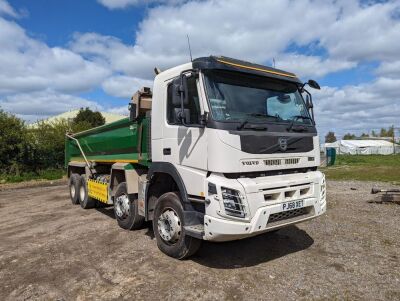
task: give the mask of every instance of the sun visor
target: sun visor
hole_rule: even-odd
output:
[[[227,70],[245,73],[256,74],[256,75],[274,78],[292,82],[299,84],[303,84],[302,83],[295,74],[278,69],[273,68],[261,65],[251,63],[244,61],[221,56],[212,56],[208,57],[203,57],[193,60],[193,68],[198,69],[218,69]]]

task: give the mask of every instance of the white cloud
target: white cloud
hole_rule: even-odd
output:
[[[378,75],[392,78],[400,78],[400,58],[398,61],[390,62],[384,62],[380,64],[376,71],[376,72]]]
[[[354,131],[359,132],[371,129],[377,129],[394,125],[398,125],[400,113],[400,97],[398,92],[398,88],[400,84],[400,79],[397,80],[385,78],[379,78],[373,82],[340,88],[322,87],[321,91],[313,90],[314,98],[314,102],[318,127],[325,133],[329,130],[334,130],[342,136],[345,132]]]
[[[326,59],[316,56],[308,56],[300,54],[283,54],[285,55],[278,56],[276,60],[276,67],[282,69],[287,70],[293,72],[305,80],[306,78],[313,77],[318,78],[330,73],[336,72],[342,70],[353,68],[357,66],[356,62],[347,61],[343,60],[331,59],[330,58]]]
[[[113,113],[116,114],[126,116],[128,116],[129,111],[128,110],[128,105],[124,105],[126,106],[115,107],[107,110],[107,112]]]
[[[390,1],[385,3],[374,3],[366,6],[354,5],[349,6],[344,4],[343,9],[337,19],[329,27],[325,29],[325,33],[319,37],[321,45],[327,49],[331,56],[336,58],[354,60],[358,61],[363,60],[396,60],[399,58],[400,44],[396,42],[400,40],[400,23],[397,16],[400,11],[400,1]]]
[[[180,0],[98,0],[99,3],[110,9],[123,9],[131,6],[135,6],[143,4],[157,3],[166,4],[176,4],[182,2],[184,2]]]
[[[44,90],[44,91],[28,93],[21,93],[3,97],[5,98],[0,98],[0,107],[6,111],[14,114],[28,121],[34,121],[47,118],[47,117],[83,107],[88,107],[94,110],[101,110],[102,106],[93,101],[67,94],[62,94],[49,90]]]
[[[4,0],[0,0],[0,15],[7,15],[15,18],[19,17],[19,15],[8,2]]]
[[[72,50],[103,64],[108,64],[109,68],[119,73],[123,73],[129,76],[140,78],[150,79],[154,79],[154,67],[158,67],[164,69],[183,63],[187,57],[182,55],[182,51],[175,54],[157,54],[152,50],[146,51],[139,45],[130,46],[123,43],[118,39],[114,37],[101,35],[94,33],[86,33],[84,34],[75,34],[75,38],[71,45]]]
[[[67,48],[51,47],[28,36],[23,28],[13,22],[0,18],[0,92],[4,94],[0,105],[5,104],[13,112],[33,115],[37,112],[47,112],[42,104],[50,104],[47,94],[59,100],[69,96],[74,104],[87,101],[71,94],[100,87],[108,94],[117,97],[129,98],[141,85],[149,85],[154,77],[153,68],[158,67],[163,70],[189,60],[186,35],[189,34],[194,58],[212,54],[229,56],[265,64],[276,57],[277,67],[295,72],[304,79],[323,76],[338,71],[354,68],[365,62],[376,62],[380,64],[376,71],[377,78],[370,83],[339,88],[335,87],[324,87],[315,97],[317,120],[322,129],[333,127],[346,130],[386,126],[396,123],[400,114],[397,88],[400,83],[400,43],[399,0],[381,3],[361,2],[354,0],[302,0],[238,1],[121,0],[97,0],[109,9],[123,9],[130,6],[151,4],[144,19],[139,25],[134,44],[129,45],[112,36],[106,36],[96,33],[77,33]],[[0,0],[0,12],[13,16],[12,10],[1,5],[5,0]],[[24,101],[29,102],[30,97],[37,98],[35,106],[29,104],[24,108]],[[108,109],[117,112],[126,112],[126,106]],[[52,111],[45,114],[56,114]]]
[[[99,64],[84,59],[79,55],[67,49],[56,47],[51,48],[44,43],[34,39],[30,38],[20,26],[13,22],[0,18],[0,61],[0,94],[39,91],[45,89],[51,89],[63,92],[76,92],[88,90],[99,84],[110,74],[110,70]]]
[[[141,2],[143,2],[144,1],[136,0],[98,0],[99,3],[105,6],[110,9],[118,9],[125,8],[129,6],[136,5]]]
[[[246,3],[246,10],[252,12],[252,18],[243,18],[243,8],[244,2],[219,1],[189,2],[179,6],[161,6],[151,9],[147,18],[143,20],[136,35],[136,45],[126,45],[114,37],[104,36],[94,33],[76,34],[71,46],[74,51],[103,62],[107,62],[113,70],[132,76],[141,78],[152,79],[154,75],[152,70],[155,66],[165,69],[189,60],[186,32],[190,35],[192,49],[194,57],[218,54],[259,62],[265,62],[282,53],[289,44],[293,42],[303,45],[313,42],[320,35],[324,32],[323,27],[333,23],[339,8],[319,2],[312,5],[315,9],[303,10],[311,5],[308,0],[303,0],[294,2],[287,0],[262,2],[254,1]],[[325,63],[324,71],[319,71],[317,75],[329,72],[330,69],[336,70],[350,67],[354,64],[337,60],[324,62],[315,58],[313,62],[313,68],[319,63]],[[296,20],[300,15],[303,22],[285,22],[285,20]],[[268,11],[268,18],[265,17],[264,11]],[[316,28],[314,24],[322,24]]]
[[[224,1],[188,2],[181,6],[165,6],[157,7],[149,11],[149,16],[141,23],[135,44],[145,51],[150,51],[156,54],[170,55],[180,53],[187,59],[187,48],[186,33],[190,35],[194,56],[200,56],[214,54],[221,54],[261,62],[268,60],[284,50],[292,42],[304,45],[314,41],[318,36],[323,34],[325,27],[334,22],[336,16],[340,8],[321,1],[311,3],[307,0],[291,1],[287,0],[271,1]],[[313,6],[313,9],[305,9]],[[301,18],[301,22],[297,21]]]
[[[163,69],[188,61],[188,52],[186,34],[189,34],[194,57],[205,56],[212,54],[229,56],[261,63],[269,62],[274,58],[278,58],[278,64],[299,70],[300,74],[313,77],[319,77],[329,73],[354,67],[362,61],[391,60],[397,59],[400,48],[400,43],[393,42],[400,39],[400,22],[394,16],[400,9],[400,2],[361,4],[354,0],[328,1],[300,0],[296,1],[282,0],[260,1],[210,1],[187,1],[180,5],[165,5],[157,6],[149,10],[148,15],[140,24],[134,45],[127,45],[112,37],[93,33],[76,35],[72,45],[74,51],[109,62],[112,69],[136,77],[153,78],[152,70],[156,64]],[[318,56],[310,56],[303,54],[286,53],[289,46],[295,45],[308,48],[312,44],[331,55],[323,59]],[[120,7],[129,0],[107,0]],[[244,16],[243,7],[252,14]],[[157,1],[165,4],[172,1]],[[131,3],[147,2],[135,0]]]
[[[109,78],[103,82],[102,87],[105,92],[110,95],[117,97],[125,98],[129,99],[137,90],[144,86],[149,87],[153,87],[153,81],[140,79],[132,77],[119,75],[120,76],[114,76]]]

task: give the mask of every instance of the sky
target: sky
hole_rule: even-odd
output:
[[[270,66],[275,59],[275,67],[296,73],[302,80],[315,79],[321,84],[321,91],[312,90],[317,126],[322,136],[330,129],[340,136],[347,132],[360,133],[391,126],[400,127],[400,1],[314,0],[221,0],[187,1],[179,0],[74,0],[55,1],[44,0],[0,0],[0,108],[31,122],[74,109],[87,106],[97,110],[126,114],[130,97],[140,86],[151,86],[154,78],[154,66],[163,70],[189,61],[186,34],[190,36],[193,57],[222,55]]]

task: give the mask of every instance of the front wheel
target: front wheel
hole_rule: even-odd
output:
[[[169,192],[162,195],[157,201],[154,212],[153,223],[153,229],[156,239],[158,247],[162,252],[174,258],[181,259],[187,258],[197,252],[201,244],[201,240],[192,237],[185,234],[183,219],[183,208],[178,193],[174,192]]]

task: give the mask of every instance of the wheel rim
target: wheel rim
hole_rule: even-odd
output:
[[[128,196],[126,194],[122,194],[116,198],[115,207],[115,211],[118,218],[123,219],[127,218],[130,214],[130,204]]]
[[[74,199],[76,194],[76,190],[74,185],[71,185],[70,188],[70,193],[72,198]]]
[[[162,239],[169,244],[174,244],[179,240],[181,233],[181,222],[178,215],[175,210],[171,208],[166,208],[163,212],[159,217],[157,222],[158,226],[158,231]]]
[[[80,191],[80,200],[83,201],[85,200],[85,190],[83,186],[81,186],[80,189],[79,193]]]

